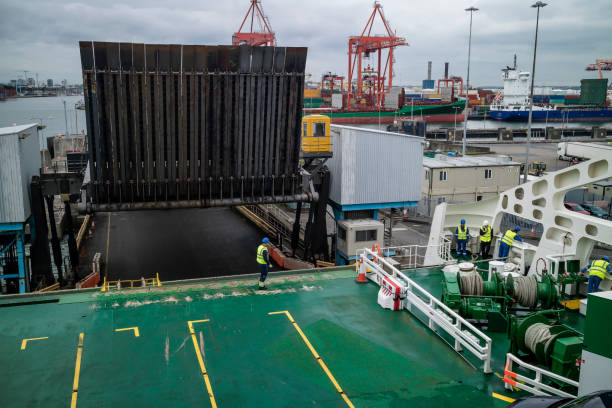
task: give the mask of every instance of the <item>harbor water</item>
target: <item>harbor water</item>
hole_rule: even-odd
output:
[[[44,142],[45,138],[59,134],[87,132],[84,110],[75,109],[75,104],[84,98],[81,96],[63,96],[59,97],[19,98],[12,98],[0,103],[0,127],[31,123],[41,123],[46,127],[41,132],[41,147],[47,146]],[[505,122],[493,120],[467,120],[468,129],[496,129],[502,127],[513,129],[527,128],[527,122]],[[553,122],[547,126],[570,128],[582,128],[595,126],[612,128],[612,122],[573,122],[565,123]],[[463,123],[451,123],[430,123],[426,126],[430,130],[442,128],[454,129],[455,125],[457,129],[463,129]],[[380,130],[386,130],[386,124],[367,124],[363,125],[351,125],[354,126]],[[548,124],[541,122],[533,123],[533,128],[543,128]],[[66,104],[66,116],[64,112],[64,100]]]
[[[46,147],[45,138],[59,134],[87,132],[85,120],[85,110],[75,109],[75,104],[84,98],[81,96],[60,96],[56,97],[10,98],[0,103],[0,127],[3,127],[33,123],[39,123],[46,127],[39,133],[41,148]],[[66,103],[66,115],[64,109],[64,100]]]

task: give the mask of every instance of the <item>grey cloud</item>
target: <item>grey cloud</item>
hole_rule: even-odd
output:
[[[39,78],[67,79],[73,82],[80,81],[79,40],[128,41],[158,43],[227,44],[238,27],[249,5],[248,0],[106,1],[2,0],[3,23],[0,28],[0,81],[17,77],[19,70],[27,69],[39,73]],[[521,69],[530,70],[535,24],[535,10],[529,7],[533,0],[491,0],[487,1],[447,0],[412,1],[400,0],[385,0],[383,4],[385,14],[398,35],[404,36],[411,45],[396,50],[395,81],[400,84],[417,84],[425,77],[427,60],[434,60],[434,79],[442,75],[444,61],[450,61],[452,74],[465,76],[467,60],[468,15],[462,10],[474,4],[481,10],[474,15],[472,52],[471,83],[478,85],[500,85],[499,70],[512,62],[512,55],[517,53]],[[584,67],[598,57],[609,57],[612,9],[608,0],[551,0],[541,13],[536,82],[540,84],[560,84],[577,85],[581,78],[594,77],[593,73],[585,72]],[[371,11],[372,0],[300,1],[264,0],[263,6],[281,45],[309,46],[307,69],[316,78],[325,70],[347,75],[347,37],[360,34]],[[379,33],[383,30],[379,24],[374,31]]]

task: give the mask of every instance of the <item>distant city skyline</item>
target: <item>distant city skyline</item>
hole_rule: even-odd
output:
[[[3,0],[4,21],[0,28],[0,82],[6,83],[12,79],[23,78],[23,70],[28,70],[33,77],[37,72],[40,84],[50,78],[56,83],[65,78],[70,85],[82,83],[78,40],[160,43],[197,44],[229,44],[249,5],[248,0],[227,0],[223,2],[179,0],[169,3],[156,0],[106,1],[85,0],[70,2],[34,0],[27,1]],[[466,77],[469,15],[463,9],[474,5],[480,9],[474,16],[472,46],[471,83],[475,86],[502,86],[501,69],[507,65],[512,65],[513,55],[517,53],[519,69],[531,71],[535,25],[535,10],[530,7],[533,1],[520,0],[509,2],[501,0],[479,1],[438,0],[416,4],[399,0],[386,0],[381,3],[393,30],[411,45],[395,50],[394,84],[399,85],[419,85],[427,74],[427,61],[433,61],[432,79],[443,77],[444,62],[450,62],[450,75]],[[588,72],[583,69],[597,58],[612,58],[609,40],[612,36],[612,9],[608,0],[556,0],[541,10],[536,81],[537,86],[578,86],[581,78],[597,78],[597,72]],[[308,46],[307,72],[312,74],[311,80],[318,80],[323,72],[331,71],[343,75],[347,74],[347,38],[361,32],[372,9],[371,0],[344,0],[340,2],[311,1],[295,3],[278,0],[263,0],[263,8],[281,46]],[[383,32],[381,24],[374,29]]]

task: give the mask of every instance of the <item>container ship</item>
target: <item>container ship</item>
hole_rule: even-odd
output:
[[[349,102],[348,91],[343,77],[335,74],[328,73],[323,75],[320,83],[312,83],[304,89],[304,115],[321,114],[331,117],[333,123],[340,124],[389,124],[399,119],[413,118],[429,123],[460,122],[464,120],[463,111],[465,107],[465,100],[460,97],[463,91],[461,78],[455,77],[440,79],[437,90],[433,88],[433,79],[429,85],[425,79],[424,84],[432,89],[425,88],[417,92],[407,93],[405,88],[397,86],[391,88],[384,96],[381,103],[377,104],[375,92],[369,93],[365,95],[355,103]],[[364,79],[365,86],[369,90],[368,75]],[[470,94],[470,106],[474,102]]]
[[[532,113],[532,120],[545,122],[596,121],[612,121],[612,110],[608,105],[606,98],[607,86],[607,79],[581,79],[581,90],[579,95],[540,95],[538,99],[534,98],[534,103]],[[529,114],[529,89],[530,73],[516,70],[516,66],[502,69],[502,78],[504,82],[504,90],[495,99],[491,105],[489,115],[491,119],[506,121],[527,121]]]

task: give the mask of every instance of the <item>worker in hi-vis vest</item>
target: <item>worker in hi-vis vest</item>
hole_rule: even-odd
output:
[[[488,259],[490,250],[493,232],[493,228],[488,224],[488,220],[484,220],[483,225],[480,229],[479,233],[480,237],[480,254],[483,259]]]
[[[257,262],[259,266],[260,272],[259,286],[259,290],[265,290],[266,288],[265,283],[264,283],[268,273],[269,267],[269,252],[266,244],[270,243],[270,240],[266,237],[262,239],[262,242],[257,249]]]
[[[466,225],[465,219],[461,219],[460,225],[456,229],[455,233],[455,237],[457,241],[457,257],[462,256],[460,255],[467,256],[466,249],[466,245],[468,240],[470,236],[469,229]]]
[[[589,270],[588,287],[588,293],[596,293],[599,289],[599,285],[604,278],[605,280],[606,274],[612,274],[610,263],[610,257],[604,256],[599,260],[593,261],[580,271],[583,273],[588,269]]]
[[[506,259],[509,253],[510,249],[513,245],[515,241],[523,242],[523,239],[517,234],[520,230],[520,226],[515,226],[514,230],[507,230],[503,236],[500,243],[499,250],[499,258]]]

